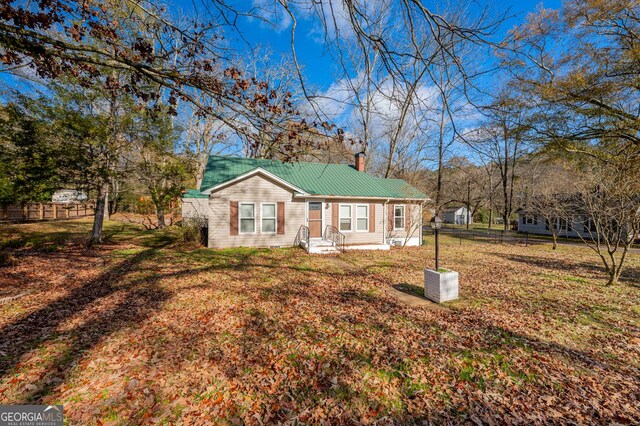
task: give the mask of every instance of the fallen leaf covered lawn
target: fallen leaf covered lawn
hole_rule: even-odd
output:
[[[446,304],[449,309],[406,306],[393,297],[392,286],[414,289],[422,286],[422,268],[432,266],[433,252],[429,237],[425,247],[378,252],[348,252],[336,258],[311,256],[298,249],[261,250],[255,249],[211,250],[181,244],[175,231],[142,231],[131,224],[107,223],[108,243],[89,251],[76,242],[91,226],[87,220],[0,228],[0,242],[15,260],[0,270],[0,298],[24,292],[28,294],[0,305],[0,404],[63,403],[70,423],[121,424],[156,422],[254,424],[285,422],[341,424],[446,422],[493,423],[640,423],[640,255],[633,253],[621,285],[607,288],[598,265],[589,250],[563,246],[555,253],[546,245],[528,247],[443,240],[441,264],[460,272],[460,300]]]

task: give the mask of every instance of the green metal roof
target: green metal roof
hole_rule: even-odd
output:
[[[208,195],[206,194],[201,193],[199,190],[195,189],[188,189],[182,196],[182,198],[208,198]]]
[[[389,179],[377,178],[356,170],[351,165],[300,162],[296,163],[285,163],[273,160],[240,158],[217,156],[210,156],[205,171],[200,191],[204,191],[257,169],[261,168],[309,194],[329,196],[401,198],[428,199],[426,195],[400,179]]]

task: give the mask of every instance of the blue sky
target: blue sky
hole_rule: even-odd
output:
[[[338,97],[336,87],[340,87],[340,76],[332,63],[333,57],[327,46],[322,41],[321,32],[318,24],[308,17],[299,17],[296,32],[296,50],[306,83],[313,93]],[[271,26],[254,18],[240,18],[237,23],[240,35],[231,31],[227,32],[225,36],[229,43],[240,52],[241,57],[249,57],[251,47],[261,45],[269,49],[276,58],[282,55],[291,56],[290,20],[285,16],[280,19],[274,19],[276,26]],[[532,12],[540,5],[546,8],[559,8],[561,4],[560,0],[535,1],[531,0],[515,1],[496,1],[488,6],[499,13],[509,11],[508,14],[513,17],[502,26],[495,38],[500,39],[511,28],[523,20],[528,13]],[[341,105],[323,103],[323,112],[336,110],[333,116],[328,115],[328,119],[349,132],[350,122],[349,109],[345,105],[349,99],[343,99]],[[208,0],[169,0],[169,13],[177,17],[183,14],[191,15]],[[24,92],[30,92],[34,89],[6,73],[0,73],[0,86],[12,87]],[[260,4],[273,5],[274,0],[228,0],[235,2],[243,8],[250,8]],[[471,10],[484,8],[485,2],[474,2]],[[495,84],[495,76],[487,76],[489,85]],[[383,106],[381,115],[391,119],[393,114],[387,114]],[[429,7],[434,6],[429,1],[422,0]],[[443,3],[436,3],[436,7]]]
[[[322,90],[327,89],[337,78],[331,65],[331,54],[320,40],[317,31],[317,25],[309,19],[298,19],[296,33],[296,51],[299,61],[304,68],[304,75],[315,88]],[[227,35],[231,42],[241,49],[247,49],[246,41],[252,45],[261,45],[268,46],[275,55],[289,55],[291,51],[290,42],[290,28],[287,24],[288,16],[280,19],[274,19],[279,26],[275,28],[255,19],[243,18],[238,19],[238,27],[242,34],[243,40],[237,35],[229,33]],[[488,4],[489,8],[500,11],[508,10],[513,17],[502,26],[502,34],[495,35],[499,37],[504,35],[508,29],[522,21],[527,13],[534,11],[538,5],[548,8],[558,8],[562,5],[560,0],[539,0],[503,1],[497,0]],[[199,7],[199,0],[171,0],[176,10],[182,10],[187,13],[193,12],[194,6]],[[261,0],[237,0],[244,8],[258,4]],[[486,1],[474,1],[475,7],[479,9],[488,5]],[[274,0],[267,0],[268,5]],[[429,6],[428,1],[423,2]]]
[[[320,90],[325,90],[334,82],[337,77],[331,63],[331,54],[326,50],[326,46],[320,42],[317,31],[314,36],[315,24],[308,19],[299,19],[296,34],[296,48],[298,59],[303,67],[305,77],[310,84]],[[252,45],[260,44],[269,47],[275,56],[290,54],[290,32],[286,22],[280,21],[280,27],[274,28],[254,19],[240,18],[238,22],[239,29],[247,42]],[[528,13],[534,10],[540,4],[547,8],[558,8],[561,4],[560,0],[547,0],[543,1],[523,0],[521,1],[501,1],[493,3],[495,8],[498,4],[501,10],[509,9],[514,17],[503,26],[504,31],[520,22]],[[169,0],[169,11],[178,14],[182,11],[189,14],[200,7],[200,0]],[[227,33],[228,40],[240,49],[247,49],[247,44],[237,34]],[[7,73],[0,73],[0,79],[6,86],[15,87],[20,84]],[[258,0],[236,0],[245,7],[256,4]],[[477,8],[483,7],[486,2],[477,2]]]
[[[296,31],[296,53],[301,64],[304,68],[304,75],[312,85],[321,90],[327,89],[337,78],[331,65],[331,54],[320,40],[317,30],[317,25],[308,19],[298,19]],[[252,45],[260,44],[269,46],[275,55],[281,54],[289,55],[291,51],[290,42],[290,28],[287,24],[288,18],[278,20],[280,27],[274,28],[254,19],[239,19],[239,28],[243,36]],[[489,7],[495,9],[499,7],[499,11],[504,11],[508,9],[513,17],[505,23],[496,37],[500,37],[506,34],[507,30],[522,21],[528,13],[533,11],[540,5],[546,8],[558,8],[562,5],[560,0],[541,0],[501,1],[489,2]],[[188,10],[193,5],[192,0],[174,0],[179,8],[183,7]],[[237,36],[232,36],[231,39],[241,48],[246,48],[244,42]],[[474,6],[479,9],[485,6],[486,2],[480,1]],[[256,4],[259,0],[240,0],[246,2],[252,2]]]

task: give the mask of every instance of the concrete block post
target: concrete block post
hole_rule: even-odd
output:
[[[425,297],[437,303],[458,299],[458,272],[448,270],[440,272],[428,269],[424,269],[424,293]]]

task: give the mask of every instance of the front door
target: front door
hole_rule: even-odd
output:
[[[308,202],[308,223],[310,238],[318,238],[322,237],[322,202],[317,202]]]

